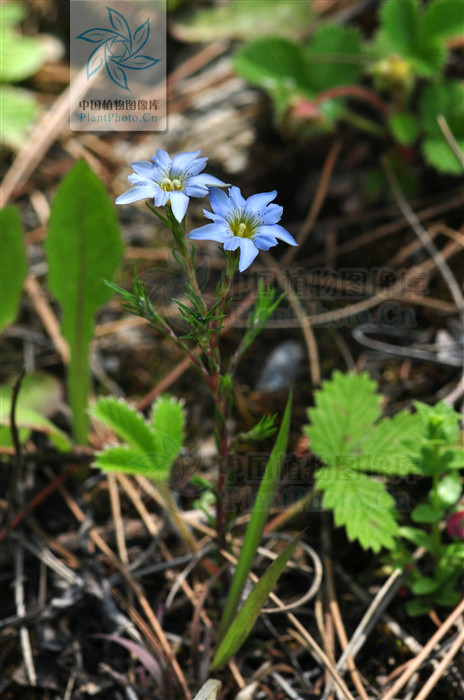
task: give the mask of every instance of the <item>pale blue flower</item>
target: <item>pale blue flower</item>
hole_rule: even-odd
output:
[[[277,223],[281,219],[283,208],[276,204],[269,204],[277,196],[277,191],[252,195],[245,201],[238,187],[231,187],[228,194],[214,186],[209,193],[211,205],[213,212],[204,211],[205,216],[214,222],[196,229],[189,234],[189,238],[196,240],[209,240],[224,243],[224,250],[228,251],[240,249],[239,271],[243,272],[253,261],[260,250],[267,250],[277,244],[279,239],[293,246],[299,245],[289,232]]]
[[[208,186],[227,186],[224,182],[213,176],[206,174],[198,174],[205,168],[207,157],[199,158],[200,151],[189,153],[180,153],[171,159],[165,150],[158,149],[151,161],[144,161],[132,163],[133,173],[128,178],[133,187],[116,199],[116,204],[126,204],[141,200],[154,198],[154,206],[160,207],[170,204],[174,216],[179,223],[183,220],[188,207],[190,197],[204,197],[208,192]]]

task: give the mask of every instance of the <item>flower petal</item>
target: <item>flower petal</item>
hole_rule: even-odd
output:
[[[131,166],[135,172],[140,175],[144,175],[149,178],[153,173],[155,166],[153,162],[147,161],[141,161],[139,162],[135,162],[131,164]]]
[[[225,192],[218,188],[211,188],[209,191],[209,197],[212,209],[217,214],[223,217],[227,215],[232,207],[231,201]]]
[[[179,223],[184,219],[188,206],[189,202],[189,198],[181,191],[174,191],[170,193],[170,201],[173,214]]]
[[[199,176],[197,175],[205,168],[208,157],[203,157],[201,158],[195,158],[195,160],[191,162],[185,170],[185,174],[191,177]]]
[[[295,246],[299,245],[293,237],[288,231],[278,224],[272,225],[260,225],[256,231],[256,235],[270,235],[282,240],[290,245]]]
[[[185,183],[189,185],[194,184],[199,184],[203,186],[212,187],[214,186],[219,187],[227,187],[228,185],[218,178],[214,176],[210,175],[206,173],[203,173],[190,178]]]
[[[245,206],[246,202],[241,193],[240,189],[234,186],[229,189],[229,196],[234,206],[238,210],[242,210]]]
[[[263,224],[269,225],[277,223],[281,219],[283,211],[283,207],[279,205],[275,204],[269,204],[263,212],[262,211],[261,217]]]
[[[275,189],[274,191],[252,195],[246,201],[245,211],[249,213],[253,213],[255,214],[262,213],[265,208],[277,195],[277,191]]]
[[[128,180],[134,185],[148,184],[154,184],[150,177],[148,177],[144,174],[141,174],[133,173],[128,176]]]
[[[185,173],[185,171],[189,170],[189,166],[192,165],[195,160],[202,151],[199,150],[195,152],[189,152],[181,153],[177,155],[172,159],[171,172],[174,173]]]
[[[258,254],[258,248],[256,247],[251,239],[243,238],[239,244],[240,248],[240,252],[239,271],[242,272],[249,267],[254,260]]]
[[[144,185],[136,186],[132,188],[118,197],[114,202],[119,205],[131,203],[142,200],[148,199],[152,199],[155,193],[155,189],[154,184],[149,185]]]
[[[154,197],[155,205],[159,207],[166,205],[169,200],[171,193],[167,192],[162,189],[157,185],[155,185],[155,192]]]
[[[190,185],[188,179],[184,184],[182,188],[186,195],[190,197],[202,198],[208,194],[208,189],[206,186],[193,184],[195,185]]]
[[[272,247],[278,244],[277,238],[268,234],[266,235],[256,235],[253,237],[253,241],[257,248],[264,250],[268,250]]]
[[[228,236],[226,229],[223,225],[213,224],[209,224],[195,229],[189,233],[188,238],[194,240],[209,240],[218,242],[223,243]]]
[[[238,249],[236,248],[240,246],[240,243],[242,239],[237,236],[231,236],[225,240],[224,243],[224,250],[227,250],[232,251]]]
[[[156,152],[152,159],[156,167],[157,166],[163,170],[169,170],[171,166],[171,159],[166,151],[159,148]]]

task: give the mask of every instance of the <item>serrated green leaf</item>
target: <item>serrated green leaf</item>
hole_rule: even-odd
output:
[[[294,551],[298,542],[298,536],[286,548],[272,563],[258,582],[248,597],[227,631],[218,648],[210,669],[215,669],[224,665],[240,648],[250,633],[268,597]]]
[[[69,342],[71,353],[69,373],[69,385],[70,401],[73,414],[73,430],[76,441],[82,443],[87,441],[88,420],[87,409],[89,382],[89,344],[93,336],[95,315],[100,306],[111,298],[112,292],[104,283],[103,279],[111,280],[122,257],[123,246],[113,205],[110,201],[103,184],[84,161],[79,161],[70,171],[61,184],[52,206],[48,236],[45,245],[49,268],[48,281],[50,290],[61,305],[63,311],[62,334]]]
[[[20,148],[24,141],[31,125],[36,117],[38,112],[38,104],[33,94],[26,90],[16,87],[0,85],[0,101],[2,112],[2,127],[0,135],[0,141],[11,148],[16,150]]]
[[[432,578],[424,576],[423,575],[411,584],[411,590],[414,594],[419,596],[428,595],[436,591],[439,586],[439,582]]]
[[[422,148],[423,154],[426,162],[440,172],[458,176],[462,175],[463,171],[461,162],[454,153],[444,138],[428,138],[423,141]],[[464,157],[464,138],[456,139],[458,146]]]
[[[401,112],[392,115],[388,121],[390,129],[395,139],[402,145],[410,145],[418,138],[420,131],[418,120],[411,112]]]
[[[111,397],[106,398],[100,398],[91,409],[91,414],[106,425],[120,438],[127,443],[140,454],[146,454],[153,455],[156,450],[154,436],[149,426],[142,415],[124,401]]]
[[[281,38],[267,38],[253,41],[241,48],[234,58],[234,65],[236,72],[247,81],[264,89],[273,97],[278,111],[286,106],[292,97],[299,94],[311,98],[311,84],[308,77],[308,67],[301,49],[297,43]]]
[[[367,433],[365,437],[355,449],[355,453],[341,460],[342,464],[354,469],[381,474],[390,474],[405,477],[410,474],[421,473],[420,469],[414,461],[413,457],[405,450],[404,441],[408,439],[419,441],[421,436],[421,418],[416,414],[412,414],[402,411],[391,418],[384,418]]]
[[[408,614],[412,617],[416,617],[428,614],[433,606],[429,602],[420,600],[421,599],[416,599],[407,601],[406,606],[406,610]]]
[[[446,507],[451,507],[457,503],[463,491],[463,486],[461,476],[456,472],[452,472],[445,475],[439,482],[437,490],[437,495],[441,502]]]
[[[458,440],[459,434],[459,425],[461,417],[459,413],[451,406],[446,403],[442,400],[432,406],[418,401],[414,401],[414,407],[421,421],[421,432],[426,437],[437,436],[437,430],[439,437],[445,440],[446,444],[452,445]]]
[[[327,24],[318,30],[306,47],[304,53],[309,63],[309,81],[315,94],[328,89],[342,85],[356,84],[363,69],[362,50],[362,41],[359,33],[355,27],[345,27],[338,24]]]
[[[418,0],[387,0],[381,5],[380,18],[380,27],[392,47],[398,51],[401,55],[406,57],[414,55],[416,44],[420,8]]]
[[[439,137],[443,138],[442,132],[437,119],[438,115],[443,115],[446,120],[449,127],[455,138],[460,139],[464,138],[464,87],[461,82],[454,80],[450,80],[442,83],[428,85],[424,91],[420,102],[421,120],[424,129],[429,136],[437,138]]]
[[[94,462],[94,466],[105,471],[143,475],[149,478],[153,469],[153,465],[149,454],[142,454],[138,449],[120,446],[115,447],[110,447],[98,454]]]
[[[420,28],[420,40],[426,42],[448,39],[462,35],[464,32],[464,3],[460,0],[435,0],[428,3],[424,8],[424,12]]]
[[[436,508],[429,504],[425,503],[420,504],[414,508],[411,514],[411,518],[414,522],[421,523],[436,523],[443,517],[444,513],[444,508]]]
[[[352,458],[358,454],[363,442],[380,416],[381,396],[376,393],[376,383],[365,373],[357,375],[349,373],[345,374],[335,371],[331,380],[324,382],[323,388],[315,393],[315,407],[308,410],[310,425],[305,427],[305,433],[310,439],[310,447],[327,465],[338,466],[345,457]]]
[[[449,469],[464,469],[464,448],[460,446],[461,447],[454,448],[447,451],[449,453],[450,457],[447,467]]]
[[[452,590],[441,590],[436,592],[433,596],[433,600],[436,605],[447,606],[455,606],[461,601],[461,596],[459,592]]]
[[[260,36],[272,34],[294,38],[302,37],[307,30],[310,21],[312,0],[302,0],[298,2],[288,2],[288,0],[233,0],[202,10],[196,9],[179,20],[172,22],[171,30],[175,36],[183,41],[197,41],[206,42],[219,39],[253,40]]]
[[[292,394],[290,394],[287,403],[276,441],[268,461],[253,508],[251,519],[248,525],[235,572],[231,584],[219,628],[218,635],[220,639],[224,637],[238,608],[251,566],[258,547],[275,490],[277,486],[287,446],[290,422]]]
[[[15,320],[18,312],[22,289],[27,272],[27,261],[19,211],[15,206],[8,206],[0,211],[0,331]]]
[[[346,469],[339,469],[321,468],[315,474],[317,488],[323,491],[323,507],[333,510],[335,523],[338,527],[345,526],[349,540],[358,540],[363,548],[370,548],[377,553],[382,547],[393,548],[398,531],[398,527],[395,517],[395,502],[383,484],[363,474]]]
[[[157,472],[168,474],[171,466],[178,455],[183,443],[184,435],[185,413],[181,404],[171,397],[165,395],[158,398],[153,408],[152,423],[154,431],[154,440],[155,444],[154,459],[154,465]]]

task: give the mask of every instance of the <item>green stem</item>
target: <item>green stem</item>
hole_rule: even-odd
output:
[[[166,209],[170,228],[176,243],[177,248],[190,286],[196,298],[202,314],[207,313],[207,306],[203,298],[201,291],[199,287],[193,262],[193,255],[190,254],[187,247],[187,242],[185,232],[185,219],[180,223],[176,220],[171,209],[168,205]]]
[[[380,138],[385,138],[386,134],[385,128],[364,117],[357,114],[346,108],[342,112],[342,117],[344,120],[360,130]]]

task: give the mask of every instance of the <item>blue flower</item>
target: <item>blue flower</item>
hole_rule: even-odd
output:
[[[277,191],[252,195],[245,201],[238,187],[230,187],[229,195],[215,187],[210,190],[209,196],[213,212],[204,211],[205,216],[214,222],[193,230],[188,237],[195,240],[211,240],[224,244],[224,250],[235,250],[240,247],[239,271],[243,272],[253,261],[260,250],[267,250],[277,244],[279,239],[293,246],[299,245],[289,232],[277,223],[281,219],[283,208],[276,204],[269,204],[277,196]]]
[[[153,198],[155,206],[160,207],[169,204],[177,221],[182,222],[188,207],[189,197],[204,197],[208,192],[208,186],[227,186],[224,182],[213,176],[205,174],[198,174],[205,168],[207,157],[199,158],[200,151],[189,153],[181,153],[171,159],[165,150],[158,149],[151,162],[147,161],[136,162],[131,165],[134,171],[128,178],[133,187],[116,199],[116,204],[126,204],[145,199]]]

